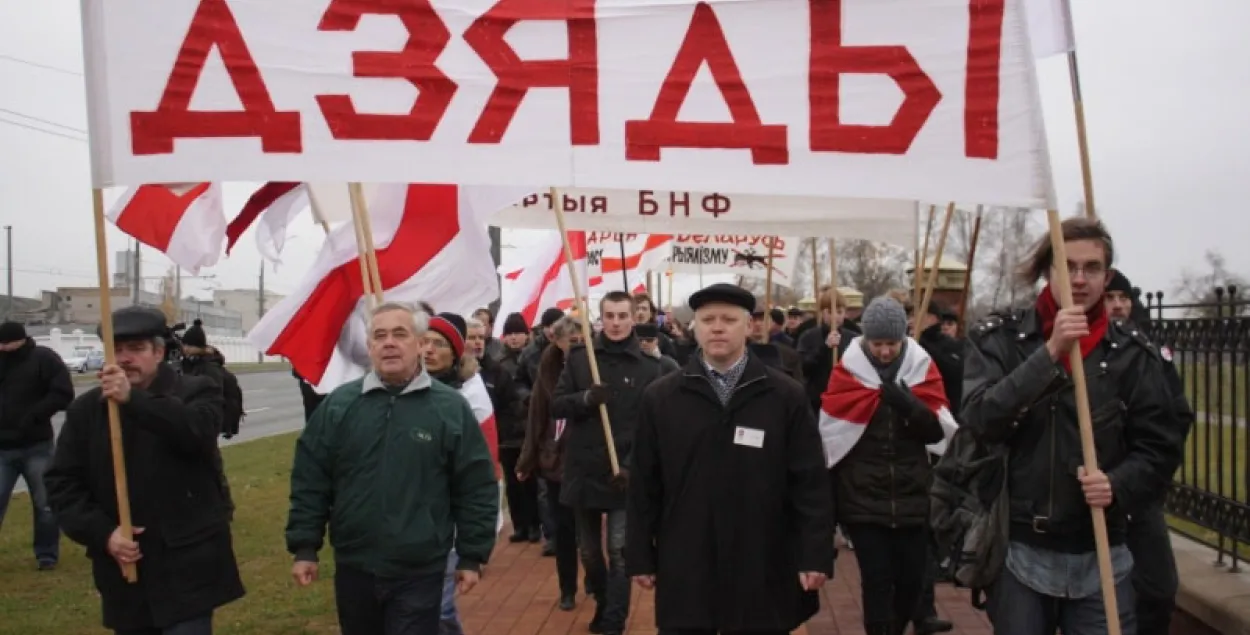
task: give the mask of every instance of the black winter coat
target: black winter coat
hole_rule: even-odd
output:
[[[919,343],[932,358],[942,378],[951,413],[956,414],[961,411],[964,368],[964,343],[941,333],[941,324],[935,324],[920,333]]]
[[[1007,443],[1009,454],[1010,538],[1014,540],[1061,552],[1083,553],[1095,550],[1091,514],[1076,474],[1083,461],[1073,385],[1068,373],[1048,355],[1037,311],[1030,309],[1007,316],[991,316],[972,329],[965,369],[965,393],[962,422],[984,443]],[[1135,327],[1111,323],[1102,341],[1083,359],[1099,467],[1110,477],[1114,502],[1106,511],[1111,544],[1123,544],[1127,512],[1154,498],[1169,483],[1186,441],[1177,425],[1161,357]]]
[[[148,390],[133,389],[128,403],[120,406],[123,445],[133,525],[146,530],[136,537],[143,555],[138,564],[138,583],[127,583],[118,565],[107,551],[107,540],[119,524],[106,403],[97,387],[81,395],[69,407],[50,471],[44,476],[51,506],[68,538],[85,546],[102,603],[104,627],[117,630],[160,628],[207,613],[244,595],[232,545],[232,539],[214,460],[222,415],[222,390],[209,378],[181,376],[165,364]]]
[[[752,355],[727,405],[721,403],[699,359],[691,359],[682,371],[664,376],[645,391],[631,459],[626,560],[629,575],[656,575],[655,610],[659,629],[789,632],[817,613],[819,601],[816,592],[804,592],[799,585],[799,572],[821,572],[833,577],[833,511],[820,434],[800,384]],[[739,431],[756,436],[756,443],[738,435]]]
[[[481,359],[480,374],[491,399],[496,421],[496,431],[498,447],[520,448],[524,440],[527,415],[529,389],[518,384],[514,379],[517,354],[509,353],[512,357],[505,357],[497,361],[487,356]]]
[[[807,328],[799,337],[796,348],[802,359],[802,368],[808,401],[814,412],[820,412],[820,398],[827,388],[830,375],[834,366],[832,350],[825,343],[831,330],[829,324],[822,324],[817,328]],[[841,340],[838,346],[839,360],[844,355],[851,342],[858,334],[852,330],[840,328]]]
[[[52,416],[67,407],[74,398],[74,389],[68,369],[57,353],[48,348],[36,345],[34,339],[27,339],[23,345],[15,351],[0,353],[0,448],[23,448],[53,439]]]
[[[551,404],[551,417],[566,419],[563,477],[560,502],[570,507],[603,510],[625,509],[626,503],[625,488],[613,483],[610,462],[598,408],[587,405],[586,392],[593,384],[586,347],[582,345],[570,349],[567,362],[559,378]],[[610,342],[601,334],[595,336],[594,343],[601,381],[612,390],[607,407],[619,464],[623,471],[627,467],[632,446],[633,434],[640,413],[643,391],[664,373],[660,360],[643,354],[634,335],[620,342]]]
[[[854,448],[832,469],[836,500],[838,523],[858,523],[878,525],[892,528],[926,526],[929,519],[929,493],[932,477],[927,445],[941,441],[945,433],[936,418],[913,421],[906,420],[887,404],[881,401]]]

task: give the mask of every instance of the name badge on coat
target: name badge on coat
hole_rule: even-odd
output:
[[[762,448],[765,434],[763,430],[756,429],[739,426],[735,429],[734,444],[758,448]]]

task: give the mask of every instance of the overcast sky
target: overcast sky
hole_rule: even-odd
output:
[[[1139,287],[1170,290],[1181,268],[1201,268],[1206,249],[1222,251],[1233,271],[1250,276],[1250,217],[1242,210],[1250,184],[1250,126],[1245,115],[1250,97],[1250,41],[1243,33],[1250,20],[1250,3],[1227,0],[1098,0],[1073,3],[1091,147],[1098,211],[1116,235],[1121,267]],[[3,1],[0,5],[0,225],[13,225],[15,293],[28,297],[59,285],[95,286],[95,274],[78,4],[76,0]],[[1054,173],[1064,212],[1072,213],[1082,193],[1066,62],[1060,57],[1043,61],[1039,70]],[[291,290],[320,245],[320,232],[305,215],[294,229],[280,268],[268,271],[266,285],[279,293]],[[210,271],[215,280],[184,280],[185,291],[205,295],[210,286],[254,289],[261,260],[249,234],[232,256]],[[159,275],[169,262],[150,248],[144,257],[145,275]],[[238,209],[250,188],[227,186],[227,212]],[[506,234],[504,242],[522,247],[534,238],[529,231]],[[109,227],[110,250],[125,248],[125,236]],[[678,297],[695,282],[678,286]]]

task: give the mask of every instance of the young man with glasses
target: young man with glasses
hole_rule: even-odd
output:
[[[1070,273],[1074,307],[1061,309],[1058,290],[1047,283],[1032,308],[1007,316],[992,316],[973,328],[965,372],[965,397],[962,422],[982,444],[1005,444],[1008,454],[1009,531],[1004,567],[988,590],[988,611],[996,633],[1015,635],[1052,635],[1058,628],[1068,635],[1093,635],[1107,632],[1090,507],[1105,510],[1122,633],[1135,634],[1134,592],[1130,577],[1134,562],[1125,542],[1128,510],[1137,508],[1167,483],[1185,442],[1176,427],[1161,357],[1137,329],[1108,320],[1104,305],[1104,289],[1114,253],[1111,237],[1098,221],[1073,217],[1061,225],[1068,262],[1055,262],[1049,236],[1042,239],[1020,271],[1026,281],[1052,280],[1058,266]],[[1076,346],[1083,360],[1099,468],[1085,471],[1069,359]]]

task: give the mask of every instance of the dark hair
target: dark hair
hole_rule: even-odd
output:
[[[656,313],[656,307],[654,302],[648,293],[644,292],[640,292],[633,295],[634,306],[636,307],[640,305],[645,301],[649,307],[649,308],[652,313]]]
[[[494,313],[490,309],[486,307],[482,307],[474,311],[471,315],[475,318],[479,315],[485,314],[486,319],[489,323],[493,324],[495,318]]]
[[[627,292],[618,290],[609,292],[602,297],[599,304],[600,313],[602,314],[605,303],[612,302],[629,302],[631,314],[636,307],[636,299]]]
[[[1114,261],[1114,248],[1112,238],[1101,221],[1081,216],[1065,219],[1060,226],[1064,243],[1087,240],[1102,243],[1105,258],[1104,265],[1109,269]],[[1020,265],[1017,274],[1022,283],[1032,285],[1044,277],[1053,263],[1054,254],[1049,232],[1037,241],[1028,259]]]
[[[425,301],[418,301],[417,306],[430,317],[436,316],[436,314],[431,304]]]

